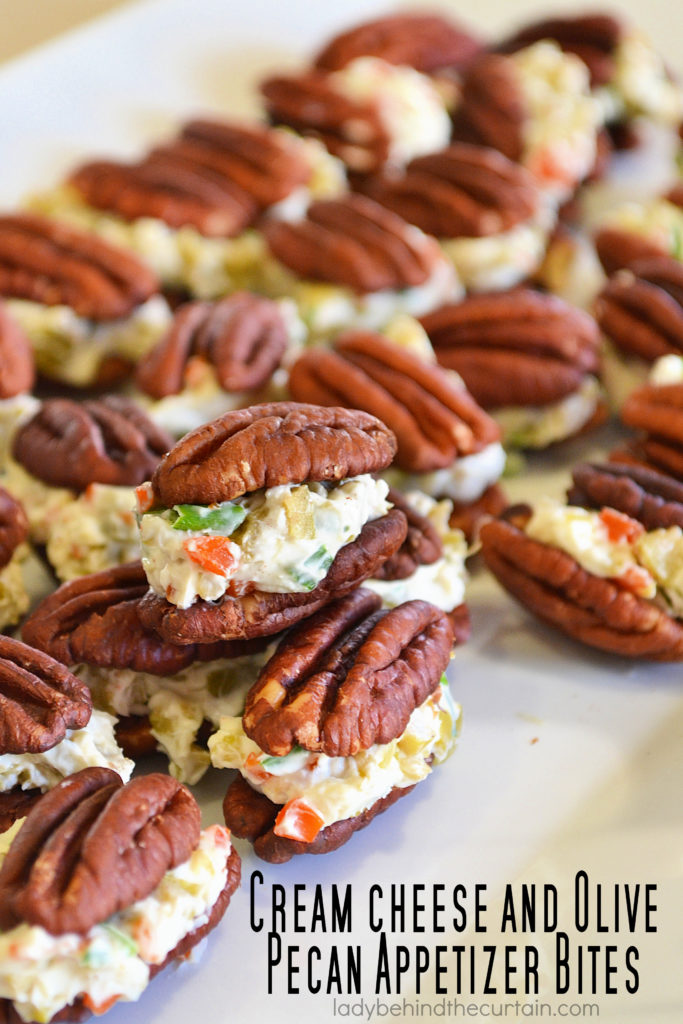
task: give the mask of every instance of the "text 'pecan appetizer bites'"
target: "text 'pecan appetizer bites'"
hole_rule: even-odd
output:
[[[619,409],[634,390],[645,383],[653,363],[660,357],[683,355],[683,263],[666,256],[652,256],[635,260],[628,269],[618,270],[608,281],[595,301],[595,315],[604,337],[603,370],[605,383],[611,402]]]
[[[429,774],[432,768],[446,759],[454,748],[459,712],[450,697],[444,673],[451,655],[454,632],[447,616],[424,601],[411,601],[389,611],[380,610],[380,599],[362,588],[319,612],[285,637],[250,691],[243,719],[226,718],[209,742],[214,765],[239,769],[241,777],[229,787],[224,803],[226,823],[236,835],[251,839],[258,857],[278,863],[300,853],[326,853],[342,845],[351,835]]]
[[[238,641],[177,646],[164,641],[140,623],[139,604],[149,587],[141,563],[137,562],[66,583],[43,601],[26,620],[21,633],[27,642],[70,666],[75,675],[88,685],[95,706],[120,718],[115,731],[124,752],[134,757],[161,748],[168,756],[173,776],[194,785],[208,768],[210,761],[203,738],[218,726],[223,716],[241,714],[246,693],[269,655],[264,641]]]
[[[505,444],[523,448],[542,448],[572,436],[603,419],[605,412],[599,381],[599,334],[592,317],[555,297],[524,288],[509,292],[467,297],[461,304],[447,306],[420,319],[442,365],[457,372],[479,404],[491,412],[501,426]]]
[[[134,764],[124,757],[114,738],[114,719],[108,714],[94,710],[88,688],[60,663],[44,653],[8,637],[0,636],[0,831],[8,828],[16,818],[22,816],[30,800],[84,767],[99,766],[115,770],[125,781],[129,778]]]
[[[268,384],[287,352],[295,348],[303,341],[305,330],[298,318],[293,304],[287,300],[275,301],[245,292],[238,292],[213,303],[198,301],[182,305],[175,314],[172,325],[159,342],[137,366],[136,383],[141,393],[139,399],[155,422],[178,438],[230,410],[254,403],[254,393]]]
[[[610,459],[641,464],[683,481],[683,355],[666,355],[659,358],[652,366],[648,382],[628,395],[620,411],[622,422],[638,431],[638,437],[610,454]],[[681,338],[683,342],[683,319]]]
[[[173,444],[171,437],[153,423],[135,403],[124,397],[113,395],[80,403],[65,399],[47,399],[33,417],[17,430],[13,442],[13,458],[6,464],[2,481],[9,491],[22,501],[27,512],[33,538],[39,543],[46,543],[48,556],[59,577],[68,579],[139,557],[139,543],[134,515],[135,503],[134,488],[150,476],[162,456]]]
[[[254,228],[265,212],[272,216],[302,215],[311,197],[330,197],[346,190],[344,169],[319,143],[257,124],[200,119],[187,122],[173,140],[152,150],[136,163],[126,164],[109,160],[92,161],[76,169],[64,187],[32,198],[32,206],[47,215],[63,218],[100,235],[133,252],[153,270],[166,288],[177,289],[201,298],[215,298],[237,288],[249,287],[254,269],[262,255],[262,246]]]
[[[574,485],[569,494],[570,506],[546,497],[532,509],[525,506],[511,509],[503,519],[485,524],[481,529],[482,551],[487,564],[498,580],[520,603],[546,622],[582,643],[616,654],[655,661],[683,661],[683,487],[672,479],[633,466],[580,466],[574,473]]]
[[[275,221],[266,225],[264,231],[270,252],[261,269],[261,289],[277,297],[290,295],[297,303],[300,315],[314,336],[327,335],[349,327],[380,328],[399,313],[418,315],[461,297],[462,287],[452,266],[442,253],[437,241],[365,196],[354,195],[344,199],[312,203],[305,219],[291,222]]]
[[[436,497],[446,497],[457,503],[474,502],[501,476],[505,463],[505,454],[500,443],[500,429],[494,420],[480,408],[459,379],[437,364],[378,334],[357,331],[340,335],[330,350],[315,348],[306,351],[290,369],[289,390],[296,401],[361,409],[378,417],[394,432],[398,445],[394,466],[389,471],[390,480],[397,487],[418,489]]]
[[[0,296],[6,297],[8,310],[29,338],[40,373],[75,386],[107,385],[126,376],[145,351],[154,343],[171,318],[168,306],[158,292],[157,278],[146,266],[124,249],[63,223],[31,214],[0,215]]]
[[[232,412],[186,436],[165,458],[148,484],[139,489],[140,527],[144,566],[152,591],[140,605],[142,621],[173,643],[272,635],[309,614],[372,575],[404,542],[407,527],[405,516],[387,501],[388,484],[372,475],[388,468],[396,449],[395,437],[377,418],[359,411],[291,403],[272,403]]]
[[[588,69],[578,57],[563,52],[553,42],[541,41],[510,56],[487,54],[477,59],[464,76],[461,101],[454,114],[454,139],[493,147],[526,167],[553,201],[560,203],[566,201],[592,170],[597,157],[597,135],[602,122],[600,106],[590,94]]]
[[[40,1022],[83,1018],[90,1012],[101,1014],[117,1002],[138,1000],[151,979],[172,961],[186,956],[220,921],[240,880],[240,861],[225,827],[216,825],[200,830],[200,809],[190,792],[168,776],[153,773],[124,784],[112,770],[92,768],[80,772],[40,799],[15,834],[0,866],[0,1010],[4,1019]]]
[[[466,288],[476,291],[503,290],[517,284],[536,270],[542,261],[548,236],[556,215],[528,171],[494,149],[456,142],[447,149],[411,160],[403,173],[388,173],[370,178],[361,187],[367,195],[427,233],[437,237]]]

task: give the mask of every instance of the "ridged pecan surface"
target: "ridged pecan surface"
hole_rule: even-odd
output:
[[[464,76],[461,99],[453,117],[453,136],[455,140],[489,146],[499,151],[511,160],[518,161],[523,153],[523,127],[528,114],[514,63],[510,58],[499,54],[489,53],[475,60]]]
[[[23,331],[10,315],[0,300],[0,400],[10,398],[22,393],[31,391],[35,382],[35,367],[32,349],[29,341]]]
[[[422,565],[432,564],[443,556],[443,545],[438,533],[428,518],[422,515],[397,491],[391,488],[387,499],[405,515],[408,526],[406,539],[396,553],[389,558],[374,575],[377,580],[393,580],[404,579],[410,576]]]
[[[630,268],[619,271],[611,277],[596,300],[595,315],[601,330],[619,349],[650,362],[663,355],[683,353],[683,264],[669,257],[662,256],[653,258],[636,260]]]
[[[669,256],[657,242],[633,232],[614,227],[605,227],[598,230],[594,239],[596,249],[601,265],[608,276],[614,275],[618,270],[633,269],[633,265],[645,260],[657,259]]]
[[[641,457],[645,463],[678,479],[683,479],[683,384],[656,385],[648,383],[629,395],[620,412],[621,419],[625,424],[642,432],[641,436],[634,442],[633,449],[635,455]]]
[[[598,509],[607,506],[615,509],[642,523],[646,530],[664,529],[673,526],[683,527],[683,484],[661,473],[642,467],[613,464],[587,464],[576,467],[572,473],[573,483],[566,496],[571,504]]]

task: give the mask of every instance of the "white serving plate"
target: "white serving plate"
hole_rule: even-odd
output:
[[[592,881],[657,883],[657,934],[633,938],[640,950],[638,994],[556,997],[543,974],[538,1002],[598,1002],[601,1020],[650,1024],[679,1021],[682,995],[676,936],[680,935],[681,773],[680,741],[683,713],[680,666],[638,666],[587,651],[537,625],[479,571],[468,592],[474,625],[472,641],[458,653],[452,668],[452,690],[464,709],[464,728],[457,754],[416,790],[338,852],[325,858],[299,858],[280,868],[260,863],[241,842],[244,882],[257,869],[263,873],[268,894],[272,883],[282,883],[291,902],[294,884],[353,884],[353,934],[288,934],[289,942],[321,946],[324,963],[333,945],[361,944],[366,955],[362,995],[373,1003],[376,938],[367,928],[367,890],[375,883],[488,885],[489,934],[407,934],[393,939],[408,945],[469,944],[535,943],[545,949],[553,936],[502,936],[496,924],[505,883],[555,883],[562,899],[577,870],[586,869]],[[200,111],[246,114],[255,109],[250,84],[269,68],[290,64],[341,26],[382,8],[372,2],[290,3],[286,9],[272,0],[230,5],[218,0],[150,0],[130,5],[0,69],[1,202],[9,206],[28,190],[51,184],[81,156],[132,154],[185,117]],[[198,965],[185,966],[155,982],[137,1005],[121,1005],[107,1015],[112,1024],[185,1024],[190,1019],[215,1024],[273,1019],[301,1024],[334,1020],[333,996],[286,993],[279,978],[273,995],[267,993],[266,938],[250,929],[248,884],[243,885]],[[570,465],[596,448],[577,442],[534,462],[527,475],[508,487],[514,500],[563,490]],[[682,36],[669,2],[621,4],[643,23],[674,63]],[[466,16],[488,33],[502,30],[537,9],[537,4],[483,0]],[[199,787],[207,824],[218,819],[228,775],[215,773]],[[422,987],[423,1017],[443,1002],[430,976]],[[485,1016],[487,1003],[514,1002],[515,996],[460,996]],[[590,942],[592,931],[578,937],[565,913],[562,920],[573,941]],[[528,1009],[506,1010],[507,1020],[524,1019]],[[606,941],[629,945],[623,933]],[[256,907],[265,911],[266,897],[260,894]],[[415,993],[409,979],[402,995]]]

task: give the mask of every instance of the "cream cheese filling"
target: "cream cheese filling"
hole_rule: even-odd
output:
[[[236,594],[249,585],[264,591],[280,593],[300,593],[313,590],[326,575],[339,550],[356,539],[367,522],[385,515],[390,506],[386,499],[388,484],[365,474],[328,487],[320,483],[280,486],[251,493],[233,502],[214,507],[179,506],[175,509],[193,509],[191,522],[198,528],[183,528],[175,510],[141,514],[140,523],[143,566],[153,591],[181,608],[187,608],[198,598],[215,602],[230,589]],[[219,526],[202,528],[203,516],[234,514],[239,523],[232,530]]]
[[[11,454],[14,437],[18,429],[35,415],[41,406],[40,400],[29,394],[23,393],[9,398],[0,400],[0,471]]]
[[[69,489],[51,486],[26,471],[22,465],[9,457],[4,465],[0,480],[0,484],[23,505],[29,522],[31,537],[38,545],[47,543],[52,524],[61,510],[75,500],[76,496],[75,492]]]
[[[358,816],[395,788],[409,787],[425,778],[434,766],[445,760],[454,750],[461,709],[451,699],[445,680],[430,697],[414,710],[404,732],[388,744],[376,745],[351,757],[334,757],[297,748],[283,758],[268,757],[243,731],[241,718],[224,718],[219,731],[209,740],[212,762],[217,768],[237,768],[249,784],[277,804],[285,805],[292,800],[302,799],[318,816],[325,827],[335,822]]]
[[[161,963],[183,937],[205,924],[227,880],[227,862],[231,849],[229,833],[223,826],[213,825],[201,833],[199,844],[187,861],[166,873],[159,884],[150,895],[93,927],[84,935],[69,933],[55,937],[41,927],[22,924],[0,935],[0,998],[10,999],[22,1020],[45,1024],[54,1014],[80,997],[85,997],[87,1007],[101,1013],[116,1000],[133,1001],[139,998],[149,982],[150,966]]]
[[[506,455],[500,442],[493,442],[478,452],[457,458],[450,467],[423,474],[413,474],[403,470],[391,468],[384,475],[390,485],[402,490],[411,489],[422,491],[433,497],[449,499],[458,504],[466,504],[478,500],[490,486],[500,478],[505,467]]]
[[[574,436],[589,422],[596,412],[603,397],[601,385],[595,377],[587,375],[578,389],[557,402],[546,406],[508,407],[493,410],[492,414],[502,428],[504,444],[512,447],[540,449]]]
[[[617,229],[643,238],[659,248],[666,254],[680,261],[683,260],[683,209],[663,198],[655,198],[642,202],[628,201],[614,208],[600,219],[598,226]]]
[[[140,542],[135,513],[136,501],[134,488],[91,483],[79,497],[58,509],[49,527],[47,555],[59,579],[65,581],[131,562],[140,558]]]
[[[598,91],[598,97],[604,105],[608,121],[630,116],[644,115],[675,128],[683,116],[683,95],[679,84],[668,76],[664,62],[645,35],[631,30],[619,42],[614,56],[615,74],[606,89]]]
[[[602,342],[601,374],[603,383],[608,399],[610,407],[613,411],[618,412],[630,394],[645,384],[652,364],[636,356],[619,349],[610,339],[603,337]]]
[[[465,287],[470,291],[501,291],[509,289],[534,273],[543,261],[550,228],[535,221],[518,225],[507,231],[492,236],[465,238],[440,239],[441,248],[453,264]]]
[[[22,617],[28,610],[30,603],[30,599],[26,586],[24,571],[24,566],[29,555],[28,545],[22,543],[15,550],[10,560],[0,571],[0,629],[17,624]]]

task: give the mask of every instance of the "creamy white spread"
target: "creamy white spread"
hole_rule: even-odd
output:
[[[140,516],[140,531],[145,571],[153,591],[181,608],[189,607],[198,597],[210,601],[216,601],[231,588],[235,594],[249,585],[260,590],[281,593],[299,593],[313,590],[326,575],[339,549],[357,538],[366,522],[386,514],[390,506],[386,500],[388,484],[367,474],[346,480],[329,488],[320,483],[280,486],[251,493],[233,502],[212,507],[182,506],[160,513],[150,512]],[[224,526],[201,528],[202,516],[234,513],[241,522],[226,533]],[[186,529],[175,510],[192,508],[192,520],[200,529]],[[222,540],[210,544],[210,538]]]
[[[588,68],[577,56],[565,53],[551,41],[541,41],[517,52],[511,56],[519,73],[519,79],[526,107],[529,113],[524,125],[524,153],[522,161],[534,175],[543,189],[558,202],[566,200],[591,170],[595,162],[597,133],[602,123],[602,113],[599,104],[590,93]]]
[[[92,484],[79,497],[58,509],[49,527],[47,550],[49,560],[60,580],[65,581],[133,561],[140,557],[139,533],[135,517],[136,498],[134,488]]]
[[[41,404],[40,400],[29,394],[24,393],[0,401],[0,469],[3,467],[11,452],[14,436],[17,430],[36,414]]]
[[[150,895],[93,927],[84,935],[69,933],[55,937],[41,927],[22,924],[0,935],[0,997],[10,999],[22,1020],[43,1023],[79,997],[85,997],[86,1007],[101,1013],[116,1000],[132,1001],[137,1000],[149,983],[149,965],[160,964],[183,937],[205,924],[227,880],[227,862],[231,849],[229,833],[223,826],[213,825],[201,833],[198,846],[184,863],[167,872]]]
[[[0,571],[0,629],[15,625],[28,610],[30,601],[26,586],[24,575],[24,565],[30,552],[27,544],[21,544],[15,550],[10,560]]]
[[[683,95],[679,84],[668,75],[663,61],[646,36],[631,29],[620,41],[614,55],[615,68],[613,78],[605,88],[597,91],[597,95],[603,106],[607,120],[614,120],[629,116],[643,115],[676,128],[683,115]]]
[[[134,364],[153,347],[172,320],[172,314],[164,298],[159,295],[154,295],[125,318],[97,323],[77,315],[70,307],[63,305],[48,306],[38,303],[15,299],[7,300],[8,309],[31,341],[37,368],[48,377],[81,387],[93,383],[101,365],[107,357],[116,356],[126,359]]]
[[[647,382],[649,372],[652,364],[638,357],[621,350],[608,339],[603,336],[602,343],[601,370],[602,382],[608,397],[610,407],[613,411],[618,412],[630,394]]]
[[[297,748],[284,757],[268,757],[243,731],[241,718],[224,718],[219,731],[209,740],[213,765],[220,768],[237,768],[249,784],[277,804],[285,805],[293,800],[302,800],[322,820],[322,827],[361,814],[393,789],[411,786],[425,778],[434,766],[444,761],[453,752],[461,708],[453,703],[445,681],[424,703],[414,710],[403,733],[388,744],[376,745],[351,757],[334,757]]]
[[[39,789],[43,791],[51,788],[63,779],[86,767],[107,767],[117,772],[127,782],[135,764],[125,757],[118,746],[114,733],[115,718],[105,712],[93,711],[89,723],[82,729],[68,730],[64,739],[50,749],[39,753],[0,754],[0,790],[7,791],[17,786],[25,790]]]
[[[494,410],[492,414],[501,427],[505,444],[513,447],[526,448],[543,448],[575,435],[588,423],[596,412],[603,397],[601,385],[595,377],[588,375],[584,379],[578,389],[557,402],[541,407],[507,407]]]
[[[29,522],[31,537],[37,544],[45,544],[48,539],[51,526],[61,509],[70,504],[76,497],[75,493],[69,489],[51,486],[26,471],[23,466],[9,457],[5,464],[0,479],[0,484],[23,505]]]
[[[409,491],[403,495],[408,504],[428,519],[438,534],[443,546],[442,556],[433,563],[421,565],[408,578],[393,580],[365,579],[363,586],[376,592],[381,598],[385,607],[393,608],[409,600],[424,600],[447,612],[463,603],[468,576],[465,563],[468,552],[467,540],[461,530],[450,528],[449,521],[453,507],[450,500],[437,501],[420,491]]]
[[[452,262],[460,278],[468,291],[501,291],[509,289],[533,274],[543,261],[549,232],[548,227],[539,223],[522,223],[501,234],[472,238],[440,239],[441,248]]]
[[[411,67],[392,64],[373,56],[363,56],[352,61],[345,68],[330,75],[330,84],[339,92],[351,99],[363,103],[372,103],[378,111],[380,119],[390,141],[388,164],[400,167],[416,156],[443,149],[450,142],[451,122],[442,96],[431,80]],[[363,146],[368,142],[366,125],[361,122],[357,125],[345,123],[344,134],[359,145],[351,162],[354,170],[364,170],[373,158],[367,156]]]
[[[683,209],[663,198],[655,198],[644,202],[627,202],[617,206],[600,219],[599,226],[613,228],[644,238],[659,248],[666,254],[683,262]]]
[[[400,488],[414,488],[424,492],[430,496],[448,498],[457,503],[470,503],[479,499],[488,488],[500,478],[505,467],[506,455],[501,443],[494,442],[476,453],[456,459],[450,467],[423,474],[411,474],[401,470],[390,469],[385,475],[391,485]]]
[[[683,357],[671,354],[658,358],[650,369],[649,378],[649,383],[659,386],[663,386],[683,383]]]

